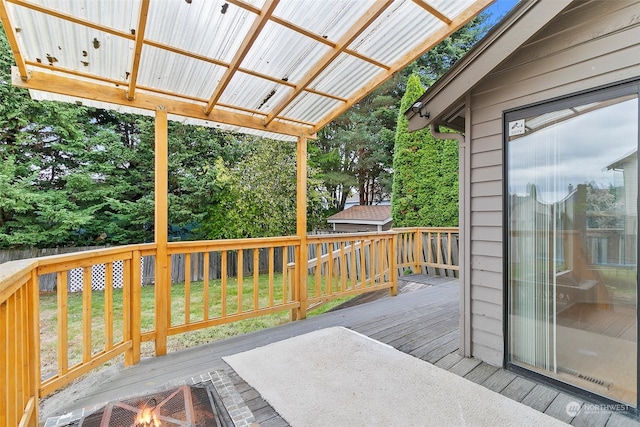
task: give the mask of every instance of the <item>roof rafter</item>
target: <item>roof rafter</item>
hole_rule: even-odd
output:
[[[133,99],[135,94],[137,79],[140,63],[142,47],[143,47],[144,38],[150,2],[150,0],[142,0],[140,9],[140,13],[137,28],[135,32],[135,46],[129,85],[127,95],[127,99]]]
[[[210,114],[215,105],[233,77],[251,48],[254,42],[258,37],[261,31],[269,20],[274,10],[279,2],[279,0],[268,0],[254,21],[242,43],[210,98],[205,110],[205,114]]]
[[[302,126],[279,122],[275,122],[265,128],[260,118],[245,114],[240,114],[220,109],[215,109],[208,115],[204,114],[201,104],[172,99],[160,96],[139,92],[134,100],[127,99],[125,91],[121,89],[107,85],[102,85],[38,71],[32,71],[29,81],[23,81],[16,67],[12,67],[12,84],[17,87],[60,94],[76,98],[96,101],[153,111],[159,106],[165,106],[169,114],[253,129],[294,136],[305,136],[309,138],[315,138],[315,134],[309,126]]]
[[[323,71],[330,65],[332,61],[345,51],[350,44],[361,34],[367,29],[369,25],[377,19],[393,2],[393,0],[378,0],[369,8],[341,38],[336,44],[336,46],[320,58],[307,74],[303,76],[294,89],[270,111],[264,121],[266,126],[272,122],[286,107],[295,98]]]
[[[422,0],[413,0],[414,3],[421,7],[440,20],[448,25],[452,25],[452,20],[448,17],[432,6],[427,3],[426,1]]]
[[[459,15],[448,26],[444,27],[433,33],[430,38],[407,53],[392,65],[391,69],[386,73],[381,73],[351,96],[351,102],[335,109],[318,122],[314,129],[315,133],[347,110],[353,105],[389,78],[394,73],[400,70],[442,41],[451,34],[463,26],[495,0],[479,0]]]
[[[89,105],[134,113],[153,111],[160,105],[167,106],[171,116],[189,118],[188,122],[277,139],[290,140],[300,137],[313,137],[316,132],[421,54],[472,18],[492,0],[456,0],[456,6],[440,0],[371,0],[366,7],[352,7],[352,0],[321,2],[314,0],[260,0],[225,0],[221,2],[199,2],[194,6],[182,1],[159,3],[148,0],[127,0],[136,6],[125,10],[106,2],[94,6],[94,0],[48,2],[41,0],[0,0],[0,17],[16,62],[12,77],[15,86],[34,90],[31,96],[68,102],[82,101]],[[265,88],[276,84],[279,92],[274,104],[263,112],[255,108],[254,100],[263,98]],[[78,61],[77,54],[88,55],[82,47],[93,37],[96,50],[95,32],[102,34],[106,47],[92,52],[92,62]],[[282,80],[279,70],[290,63],[298,67],[295,78]],[[254,52],[258,44],[284,40],[285,45],[263,52]],[[326,20],[316,21],[298,1],[308,1]],[[421,24],[420,30],[395,24],[406,19]],[[221,13],[228,13],[227,20],[214,11],[225,1],[232,7],[223,6]],[[348,16],[339,13],[335,5],[349,6]],[[56,59],[48,53],[61,50]],[[43,54],[50,60],[48,64],[41,59]],[[273,89],[264,99],[270,99],[274,93]],[[179,37],[170,36],[176,31],[181,32]],[[363,48],[355,45],[364,40]],[[153,33],[154,40],[146,39]]]
[[[29,76],[29,73],[26,67],[26,62],[19,49],[15,28],[11,25],[7,9],[6,2],[3,0],[0,3],[0,19],[12,51],[22,80],[28,80]]]
[[[78,18],[72,15],[61,12],[22,0],[4,0],[13,3],[22,7],[67,21],[101,31],[131,40],[135,40],[135,35],[122,31],[106,26]]]

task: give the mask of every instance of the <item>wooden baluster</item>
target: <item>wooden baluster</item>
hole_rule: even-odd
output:
[[[253,252],[253,309],[258,311],[259,307],[259,249],[254,247]]]
[[[113,263],[109,262],[105,264],[105,287],[103,292],[104,300],[104,315],[105,335],[104,339],[105,341],[104,350],[107,351],[113,347]]]
[[[185,253],[185,264],[184,295],[184,309],[185,313],[184,320],[185,325],[188,325],[190,322],[191,306],[191,253]]]
[[[269,247],[268,256],[268,266],[269,282],[268,287],[269,285],[268,292],[268,307],[271,308],[274,306],[274,268],[275,248],[273,247]]]
[[[92,300],[91,277],[91,267],[84,267],[83,272],[82,308],[82,362],[87,363],[91,360],[92,352]]]
[[[227,315],[227,286],[228,282],[227,265],[227,250],[221,252],[221,315],[224,319]]]
[[[238,253],[237,279],[237,312],[238,314],[242,313],[243,309],[242,305],[243,281],[243,256],[244,250],[239,248]]]
[[[210,259],[209,252],[204,252],[203,255],[203,319],[208,321],[209,317],[209,306],[210,302],[209,287],[209,271]]]
[[[57,371],[59,376],[66,374],[68,367],[68,283],[68,271],[64,271],[56,273],[57,293],[57,331],[58,337],[57,341],[58,363]]]

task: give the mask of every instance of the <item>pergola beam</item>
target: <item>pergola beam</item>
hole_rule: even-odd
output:
[[[157,105],[165,105],[167,113],[202,120],[235,126],[299,137],[304,136],[315,139],[315,134],[310,126],[298,125],[276,121],[265,127],[260,117],[215,108],[208,116],[204,113],[202,104],[171,99],[138,91],[135,100],[127,99],[126,92],[121,89],[107,85],[102,85],[42,72],[32,71],[30,81],[23,81],[16,67],[12,68],[12,84],[17,87],[55,93],[72,97],[78,99],[85,99],[151,111],[155,110]]]
[[[373,23],[393,2],[393,0],[378,0],[367,10],[341,38],[336,44],[336,46],[320,58],[307,74],[301,78],[294,90],[290,91],[288,95],[278,103],[266,117],[264,121],[266,125],[270,124],[300,93],[306,89],[309,84],[329,66],[332,62],[336,58],[347,49],[349,45]]]
[[[26,67],[26,63],[24,58],[20,51],[17,40],[15,28],[11,24],[8,14],[6,2],[3,0],[0,3],[0,20],[4,29],[13,54],[14,56],[21,80],[29,80],[30,74]]]
[[[129,100],[134,99],[136,86],[140,63],[142,49],[144,41],[144,36],[149,9],[150,0],[142,0],[140,9],[140,13],[137,28],[135,34],[135,43],[133,59],[129,85],[127,93],[127,97]]]
[[[264,27],[272,15],[275,8],[280,0],[268,0],[261,11],[261,13],[257,16],[242,43],[210,98],[205,110],[205,114],[209,115],[213,109],[243,61]]]
[[[413,2],[427,11],[443,22],[448,25],[452,25],[452,20],[448,17],[432,6],[427,3],[423,0],[413,0]]]
[[[57,11],[56,10],[22,0],[6,0],[6,1],[44,14],[87,27],[110,34],[132,40],[136,39],[134,35],[123,31],[117,30],[113,28],[82,19],[69,14]]]

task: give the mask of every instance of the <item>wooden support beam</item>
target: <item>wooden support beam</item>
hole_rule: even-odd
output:
[[[0,19],[13,54],[19,73],[20,79],[25,81],[29,79],[30,75],[26,67],[25,58],[23,57],[19,47],[16,34],[16,29],[11,24],[8,14],[6,1],[2,0],[0,3]]]
[[[311,126],[297,125],[288,123],[274,122],[267,126],[263,125],[261,117],[219,109],[214,109],[210,115],[205,115],[201,104],[164,97],[138,91],[135,100],[127,99],[125,91],[114,86],[94,83],[58,75],[36,71],[31,71],[31,78],[27,81],[22,81],[18,68],[12,67],[12,84],[17,87],[55,93],[72,97],[79,100],[85,99],[117,105],[154,111],[158,105],[164,105],[167,113],[202,120],[298,137],[302,135],[308,138],[315,138],[315,133],[310,132]]]
[[[415,4],[416,4],[424,9],[446,24],[451,26],[452,21],[451,19],[429,4],[423,0],[413,0]]]
[[[119,30],[100,24],[93,22],[50,8],[34,3],[23,0],[6,0],[6,2],[10,2],[31,10],[70,22],[97,30],[103,32],[117,36],[132,40],[136,37],[128,32]]]
[[[165,355],[168,329],[167,315],[170,305],[167,298],[170,285],[169,280],[167,247],[168,233],[168,201],[167,197],[168,189],[168,131],[167,112],[165,108],[160,106],[156,108],[155,123],[155,171],[154,175],[155,183],[155,194],[154,238],[156,246],[155,267],[155,328],[156,332],[155,347],[155,356]]]
[[[393,0],[378,0],[368,9],[340,39],[336,44],[336,46],[320,58],[307,74],[303,76],[294,89],[272,109],[264,120],[265,126],[270,123],[303,91],[312,83],[315,78],[319,75],[343,52],[347,49],[349,45],[369,27],[393,2]]]
[[[278,4],[280,0],[268,0],[265,4],[256,18],[235,55],[229,66],[222,77],[210,98],[205,110],[205,114],[210,114],[233,77],[251,48],[258,37],[261,31],[269,20],[274,10]]]
[[[297,151],[296,170],[297,176],[296,199],[296,233],[300,240],[299,259],[295,261],[298,263],[296,286],[298,289],[296,293],[300,302],[300,307],[294,311],[293,321],[306,318],[307,302],[308,249],[307,242],[307,139],[299,136],[297,144]]]
[[[140,13],[135,34],[135,45],[129,84],[127,93],[127,97],[129,100],[134,99],[136,86],[140,63],[142,47],[143,47],[144,38],[150,2],[150,0],[142,0],[140,9]]]

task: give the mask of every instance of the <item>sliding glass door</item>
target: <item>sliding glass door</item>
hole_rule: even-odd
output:
[[[637,323],[638,105],[638,85],[605,90],[507,113],[505,117],[506,189],[506,264],[509,362],[614,400],[637,406]]]

